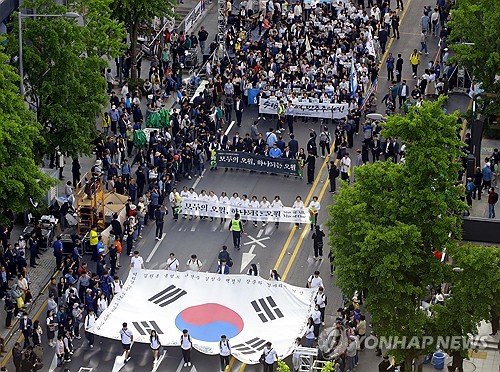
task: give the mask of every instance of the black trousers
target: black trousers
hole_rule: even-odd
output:
[[[330,192],[335,192],[336,190],[336,178],[331,178],[330,181]]]
[[[163,228],[164,224],[163,221],[159,222],[160,221],[156,221],[156,237],[161,239],[163,232]]]
[[[241,237],[241,231],[232,231],[233,241],[233,245],[235,248],[239,248],[240,247]]]
[[[94,343],[94,334],[91,333],[87,331],[85,331],[85,336],[87,339],[89,343],[89,345],[93,345]]]
[[[5,325],[6,327],[10,327],[12,323],[13,313],[14,315],[14,310],[11,310],[6,312],[6,318]]]
[[[220,357],[221,371],[225,370],[226,366],[229,366],[230,360],[230,356],[226,356],[220,355]]]
[[[394,81],[394,70],[392,69],[388,69],[388,80],[392,81],[393,79]]]
[[[191,362],[190,355],[190,350],[192,349],[186,349],[188,350],[182,349],[181,348],[183,357],[185,363]]]
[[[275,363],[271,364],[264,363],[263,366],[263,371],[266,372],[273,372],[274,370],[274,364]]]
[[[315,168],[309,167],[307,167],[307,173],[308,183],[313,183],[314,181],[314,174]]]
[[[321,258],[323,255],[323,245],[316,244],[315,243],[313,247],[314,251],[314,257],[318,257],[318,254]]]

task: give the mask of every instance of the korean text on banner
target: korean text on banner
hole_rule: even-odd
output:
[[[301,102],[294,102],[294,116],[307,117],[313,117],[333,119],[338,119],[346,117],[348,113],[348,103],[336,104],[331,103]],[[278,108],[278,101],[275,99],[260,98],[259,113],[270,114],[277,114]]]

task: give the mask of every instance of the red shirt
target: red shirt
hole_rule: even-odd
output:
[[[433,250],[433,254],[440,262],[442,258],[442,253],[436,250],[434,252]]]

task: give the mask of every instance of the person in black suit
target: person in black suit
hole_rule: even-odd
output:
[[[243,102],[242,102],[240,97],[238,95],[234,103],[234,109],[236,114],[237,122],[237,126],[240,127],[241,127],[242,118],[243,108]]]
[[[23,349],[25,349],[30,345],[30,341],[33,330],[32,320],[28,317],[28,313],[24,312],[19,324],[19,329],[22,333],[24,336],[24,344]]]
[[[394,156],[394,147],[391,137],[387,138],[385,143],[383,144],[382,148],[384,155],[386,161],[390,159],[393,160]]]
[[[373,159],[373,162],[378,161],[380,156],[381,150],[381,142],[379,139],[378,135],[374,135],[376,136],[373,136],[370,142],[370,147]]]
[[[290,137],[290,141],[288,142],[288,146],[293,157],[297,154],[299,150],[299,146],[298,142],[293,134],[291,134]]]
[[[307,168],[307,184],[311,184],[314,182],[315,162],[316,157],[312,151],[308,151],[308,156],[306,160]]]
[[[399,143],[398,143],[396,138],[395,137],[392,141],[393,157],[394,164],[395,163],[397,163],[398,155],[400,151],[400,147]]]

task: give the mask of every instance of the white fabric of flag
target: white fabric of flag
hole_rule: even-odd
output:
[[[354,97],[358,86],[357,75],[357,74],[354,61],[354,57],[352,57],[351,62],[350,78],[351,92],[352,96]]]
[[[103,312],[90,332],[103,337],[120,340],[119,332],[123,322],[127,322],[134,335],[134,342],[149,343],[150,332],[156,329],[162,346],[179,346],[183,329],[188,329],[194,349],[206,354],[214,355],[219,353],[219,344],[220,336],[225,334],[230,341],[233,356],[243,362],[249,364],[256,364],[267,341],[271,341],[280,359],[293,353],[295,337],[302,337],[306,329],[307,320],[313,308],[317,289],[296,287],[283,282],[269,281],[259,277],[238,274],[234,275],[225,275],[187,271],[183,272],[171,272],[164,270],[148,270],[132,269],[120,295],[115,297],[108,308]]]
[[[368,34],[366,43],[366,47],[369,55],[376,56],[375,48],[374,47],[373,38],[371,30],[368,30]]]

